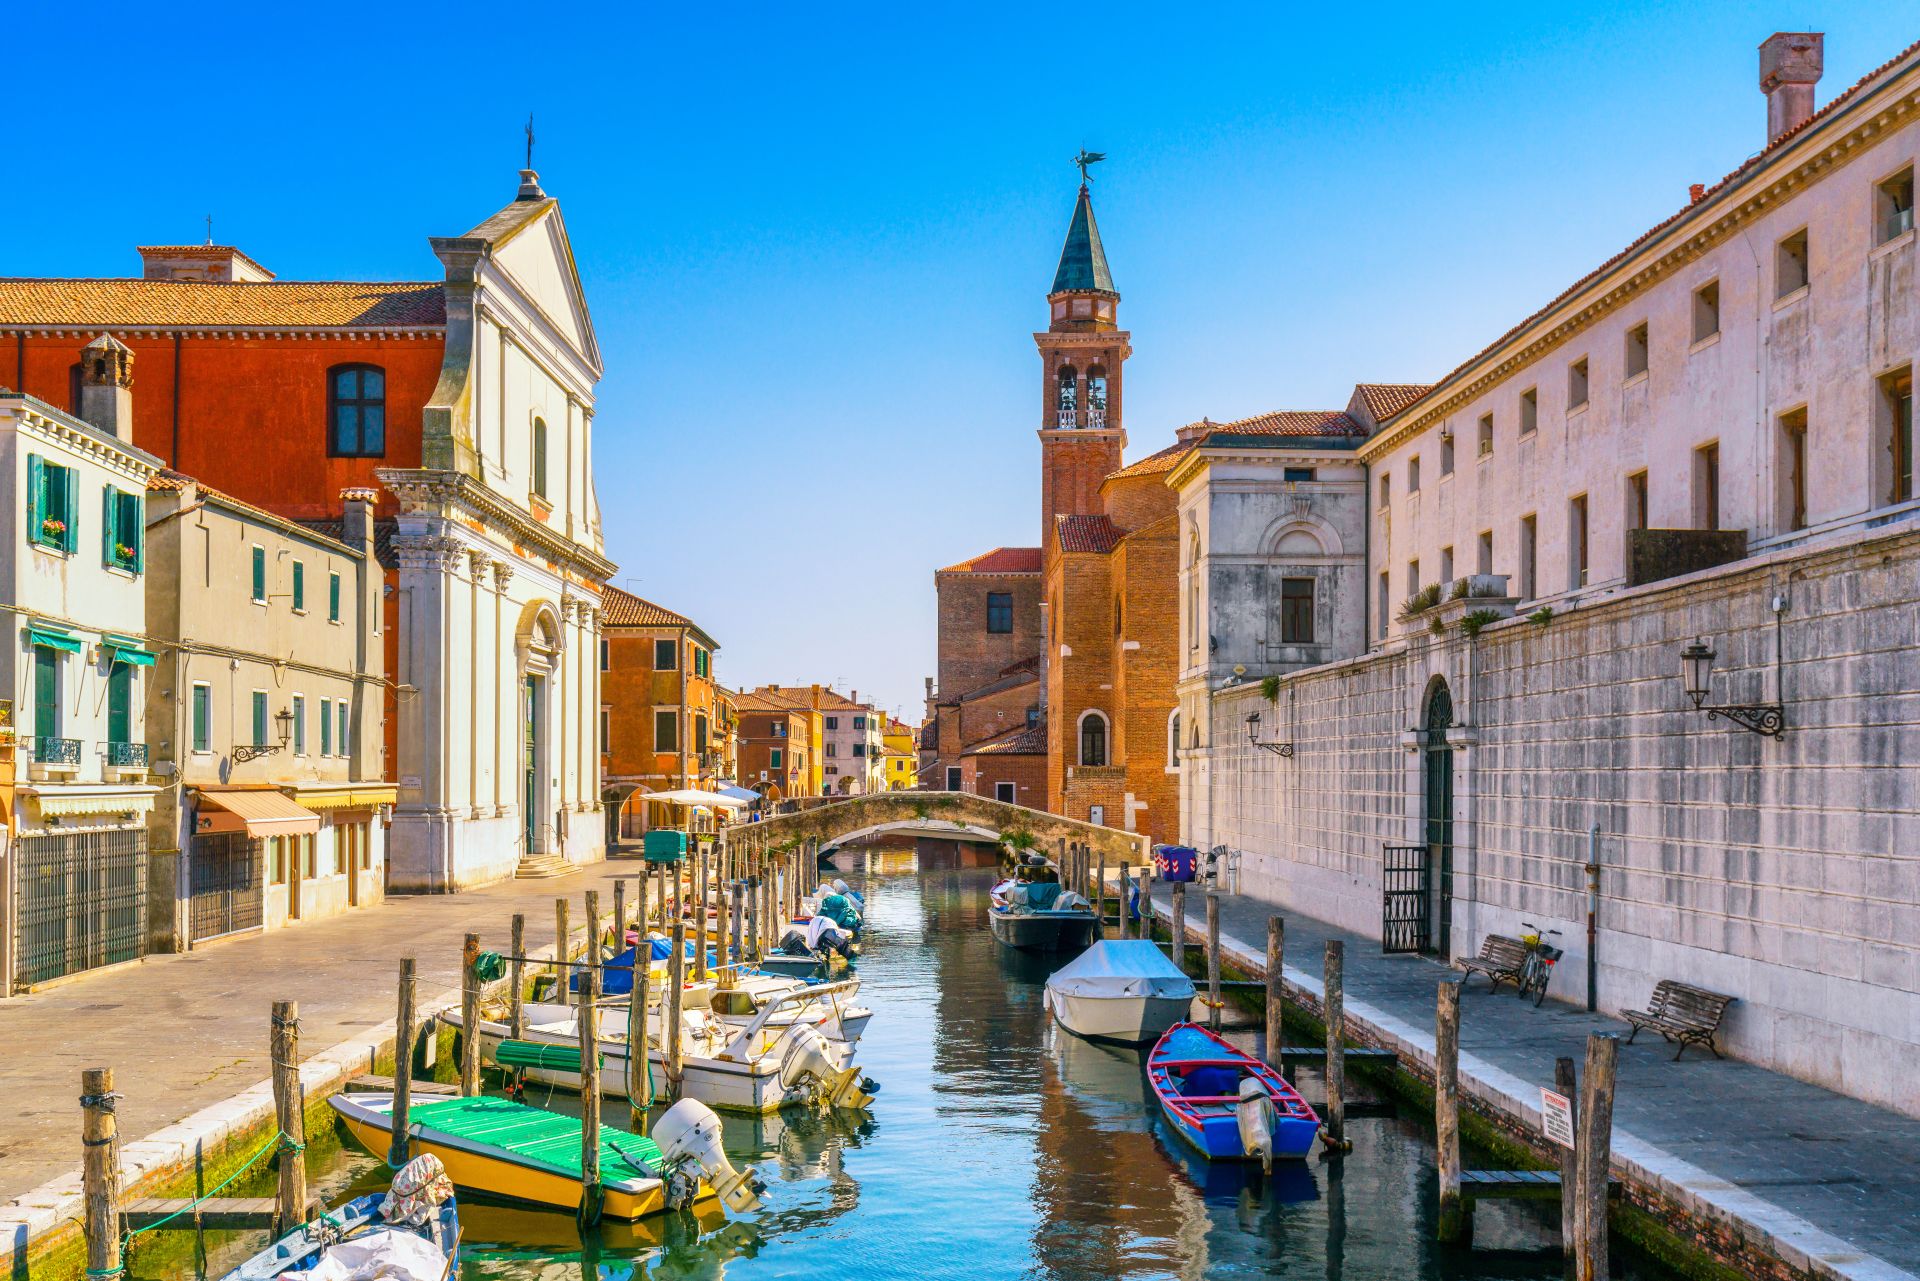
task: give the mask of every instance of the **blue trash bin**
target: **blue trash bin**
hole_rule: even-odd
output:
[[[1152,853],[1158,879],[1167,882],[1194,882],[1197,872],[1198,852],[1195,848],[1173,845],[1156,845]]]

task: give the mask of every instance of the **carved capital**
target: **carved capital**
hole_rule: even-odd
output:
[[[494,586],[497,591],[504,593],[512,581],[515,571],[511,563],[500,559],[494,559],[491,566]]]
[[[462,541],[454,537],[436,534],[395,537],[394,548],[402,569],[447,574],[456,574],[468,549]]]

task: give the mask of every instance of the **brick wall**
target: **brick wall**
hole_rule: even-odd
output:
[[[1599,1004],[1608,1011],[1642,1004],[1655,980],[1669,976],[1734,995],[1724,1045],[1743,1058],[1918,1116],[1920,1082],[1901,1068],[1920,1022],[1920,728],[1920,530],[1894,526],[1630,591],[1560,614],[1543,629],[1522,618],[1491,626],[1475,641],[1417,633],[1381,653],[1289,677],[1274,708],[1249,686],[1214,693],[1208,747],[1188,758],[1198,840],[1244,850],[1244,884],[1301,911],[1371,935],[1381,928],[1381,845],[1424,839],[1422,706],[1435,678],[1448,682],[1456,727],[1445,736],[1454,771],[1452,953],[1475,949],[1485,932],[1515,933],[1522,919],[1560,929],[1567,949],[1551,994],[1584,1001],[1587,827],[1600,826]],[[1709,636],[1718,653],[1710,703],[1785,701],[1786,736],[1768,740],[1694,711],[1680,686],[1678,652],[1694,636]],[[1291,761],[1246,747],[1243,717],[1258,708],[1297,744]]]
[[[1040,617],[1041,581],[1039,574],[936,573],[938,655],[936,679],[940,699],[950,701],[999,678],[1008,666],[1037,656],[1042,643]],[[1013,597],[1013,631],[1009,634],[987,632],[987,594],[1008,593]]]
[[[1046,757],[1039,754],[987,753],[962,757],[963,791],[997,800],[996,783],[1011,782],[1015,787],[1014,803],[1032,808],[1045,808],[1046,790]]]
[[[1127,536],[1114,554],[1114,582],[1121,604],[1121,633],[1113,640],[1116,708],[1115,762],[1126,769],[1125,791],[1132,796],[1132,829],[1146,833],[1157,843],[1172,843],[1178,839],[1178,774],[1168,772],[1167,738],[1170,718],[1176,706],[1178,545],[1176,520],[1170,516]],[[1113,820],[1125,826],[1124,811]]]

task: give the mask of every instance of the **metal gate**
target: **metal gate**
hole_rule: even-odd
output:
[[[1383,906],[1382,949],[1383,953],[1414,953],[1426,951],[1430,943],[1430,860],[1428,847],[1417,845],[1388,845],[1383,848]]]
[[[14,981],[22,986],[142,956],[146,934],[147,837],[144,829],[95,832],[22,835],[17,841],[16,891],[18,906]]]
[[[190,944],[263,925],[263,876],[257,844],[244,832],[199,834],[192,838],[189,869],[190,891],[188,922]]]

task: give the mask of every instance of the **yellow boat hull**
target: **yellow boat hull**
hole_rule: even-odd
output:
[[[432,1152],[442,1163],[455,1187],[490,1196],[573,1212],[581,1201],[581,1182],[568,1176],[477,1153],[416,1135],[409,1140],[408,1158]],[[604,1191],[603,1214],[613,1219],[636,1220],[668,1211],[662,1186],[656,1182],[640,1193],[609,1185]],[[355,1116],[342,1113],[340,1118],[357,1142],[371,1153],[386,1154],[391,1140],[391,1127],[377,1126]],[[719,1204],[717,1195],[703,1182],[692,1209],[696,1215]]]

